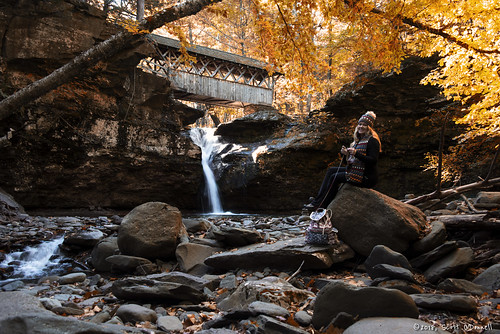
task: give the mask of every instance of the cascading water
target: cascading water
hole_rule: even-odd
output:
[[[61,256],[58,256],[59,246],[64,242],[64,237],[44,242],[36,246],[27,246],[24,250],[6,254],[4,261],[0,263],[0,268],[14,268],[12,272],[9,275],[10,278],[22,278],[24,279],[35,278],[48,273],[63,269],[60,265]]]
[[[202,163],[208,194],[208,201],[210,212],[215,214],[219,214],[223,213],[221,202],[215,176],[211,168],[212,159],[214,155],[222,146],[218,141],[215,135],[215,128],[194,128],[190,131],[190,135],[194,143],[201,148],[202,154]]]

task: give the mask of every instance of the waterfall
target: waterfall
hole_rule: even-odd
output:
[[[6,254],[4,261],[0,263],[0,268],[14,267],[13,272],[8,275],[14,278],[36,278],[48,271],[60,269],[60,263],[61,257],[55,255],[58,255],[59,246],[64,242],[64,236],[51,241],[47,241],[35,246],[27,246],[24,250]]]
[[[190,131],[190,135],[194,143],[201,148],[202,154],[202,165],[204,173],[208,194],[209,209],[211,213],[219,214],[223,212],[217,184],[215,178],[215,176],[211,168],[212,160],[214,155],[221,146],[218,142],[217,136],[214,135],[215,131],[215,128],[194,128]]]

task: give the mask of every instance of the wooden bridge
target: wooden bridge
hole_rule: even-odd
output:
[[[265,68],[265,63],[250,58],[200,46],[196,46],[187,48],[188,53],[196,58],[196,62],[192,61],[188,63],[181,60],[180,41],[157,35],[148,35],[158,52],[156,56],[142,60],[139,67],[146,71],[166,78],[171,82],[174,89],[174,97],[177,99],[201,103],[231,107],[245,107],[251,105],[271,106],[273,99],[273,90],[278,74],[270,76]]]

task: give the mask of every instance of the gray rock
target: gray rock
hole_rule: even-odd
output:
[[[259,231],[241,228],[224,226],[220,227],[213,226],[210,232],[216,240],[220,241],[227,245],[231,247],[239,247],[259,243],[265,240]]]
[[[397,200],[371,189],[357,187],[346,183],[339,191],[337,195],[327,208],[336,214],[332,222],[339,231],[338,237],[350,246],[358,253],[364,256],[368,256],[376,245],[385,245],[395,251],[400,252],[407,250],[410,244],[418,239],[426,224],[426,216],[420,209]]]
[[[175,250],[179,242],[181,235],[185,235],[186,231],[182,221],[181,213],[177,208],[161,202],[149,202],[136,207],[123,218],[118,235],[118,245],[122,254],[136,256],[151,259],[172,259],[175,255]]]
[[[179,318],[175,316],[162,316],[157,319],[157,325],[159,329],[167,332],[174,331],[179,331],[184,329],[183,325]]]
[[[58,283],[62,285],[66,284],[70,284],[82,282],[87,278],[87,275],[84,273],[73,273],[62,276],[58,279]]]
[[[102,240],[94,246],[91,255],[91,262],[94,267],[97,271],[104,272],[111,272],[111,263],[105,260],[110,256],[118,254],[119,250],[117,241],[117,237],[109,237]]]
[[[378,277],[373,271],[374,266],[381,264],[388,264],[393,266],[405,268],[411,271],[412,267],[406,257],[400,253],[394,251],[388,247],[383,245],[376,245],[372,250],[369,255],[365,261],[366,270],[370,277],[374,278]]]
[[[401,279],[416,283],[416,280],[411,271],[405,268],[397,267],[392,265],[386,264],[377,264],[371,269],[371,273],[370,277],[372,278],[387,277],[395,279]]]
[[[111,318],[111,316],[109,312],[105,311],[101,311],[92,317],[89,321],[93,323],[104,323],[110,320]]]
[[[185,243],[179,245],[176,250],[175,254],[180,267],[183,272],[188,272],[198,265],[204,265],[204,260],[215,253],[223,251],[223,249],[211,247],[209,246],[191,243]]]
[[[333,281],[320,290],[316,297],[312,322],[315,328],[318,329],[329,324],[332,319],[336,317],[338,313],[344,312],[360,318],[385,316],[390,317],[406,317],[417,318],[419,315],[418,309],[411,297],[404,293],[398,290],[387,289],[375,287],[356,287],[340,281]]]
[[[257,326],[258,330],[257,331],[258,334],[278,334],[282,333],[291,334],[308,334],[309,332],[280,321],[268,316],[261,315],[256,318]]]
[[[458,245],[456,241],[449,241],[431,251],[421,255],[411,260],[410,261],[411,265],[415,268],[423,269],[438,260],[442,258],[446,255],[452,252],[458,248]]]
[[[445,279],[445,280],[438,284],[437,288],[446,292],[455,293],[469,293],[473,295],[479,296],[486,292],[486,289],[482,286],[464,279],[450,278]]]
[[[310,325],[312,321],[312,315],[311,315],[307,312],[303,310],[299,311],[294,314],[294,320],[300,325],[304,327],[306,327]]]
[[[197,290],[202,291],[204,287],[209,286],[213,288],[217,285],[210,280],[185,273],[177,271],[173,271],[171,272],[149,275],[145,278],[165,282],[169,282],[182,284],[187,285]]]
[[[112,293],[118,298],[129,300],[134,300],[161,301],[165,302],[170,301],[189,301],[194,303],[198,303],[206,299],[206,297],[204,293],[187,285],[176,283],[166,282],[145,278],[123,278],[125,279],[116,280],[112,286]]]
[[[431,223],[431,231],[425,236],[411,245],[411,252],[414,254],[422,254],[430,251],[440,246],[446,241],[447,237],[447,232],[444,223],[439,221],[435,221]]]
[[[44,307],[48,310],[52,310],[54,308],[58,307],[62,307],[62,305],[60,301],[56,299],[52,298],[40,298],[40,301]]]
[[[469,246],[465,248],[459,248],[449,254],[445,257],[436,262],[425,271],[424,275],[427,280],[432,283],[437,283],[440,279],[445,278],[456,275],[465,269],[471,264],[474,259],[474,255],[472,250]]]
[[[157,315],[155,311],[140,305],[132,304],[127,304],[125,305],[121,305],[116,312],[116,316],[118,316],[124,323],[128,322],[132,323],[136,323],[140,322],[147,321],[155,323],[157,319]]]
[[[430,294],[414,294],[409,296],[415,301],[416,305],[423,308],[444,310],[461,313],[469,313],[477,311],[477,303],[475,299],[469,296],[461,295],[452,295]]]
[[[1,289],[4,291],[13,291],[21,289],[25,286],[25,283],[22,281],[18,281],[16,280],[3,285]]]
[[[410,294],[423,293],[424,289],[419,285],[414,283],[412,283],[406,280],[388,280],[380,283],[377,286],[382,288],[395,289],[399,290],[407,294]]]
[[[489,208],[487,209],[496,208],[500,208],[500,192],[490,192],[482,191],[478,193],[474,202],[474,206],[478,208]]]
[[[345,244],[341,243],[331,246],[318,246],[306,245],[303,237],[283,240],[270,244],[264,243],[242,247],[242,248],[235,250],[212,255],[205,260],[205,264],[221,270],[231,270],[235,268],[240,268],[260,270],[267,268],[272,268],[295,271],[303,263],[302,269],[326,269],[331,267],[335,263],[339,263],[351,258],[355,255],[351,248]]]
[[[362,319],[346,329],[342,334],[364,334],[368,333],[373,334],[405,334],[426,333],[449,334],[451,333],[431,324],[418,319],[406,318],[376,317]]]
[[[76,246],[92,248],[101,240],[105,237],[104,233],[99,230],[85,230],[72,233],[68,234],[70,235],[65,236],[64,244],[71,246]]]
[[[204,231],[208,231],[212,226],[211,222],[205,219],[187,219],[183,218],[182,221],[187,231],[192,233]]]
[[[122,326],[102,325],[81,321],[71,317],[66,317],[57,315],[45,309],[41,303],[37,298],[21,292],[0,292],[0,334],[25,333],[50,334],[84,333],[107,334],[122,334],[125,328]],[[130,333],[141,333],[138,329],[127,327],[126,330]]]
[[[112,271],[116,271],[129,273],[133,273],[137,267],[145,265],[152,265],[153,263],[147,259],[139,257],[124,255],[113,255],[106,258],[106,261],[112,264]]]
[[[290,312],[285,308],[275,304],[266,302],[258,301],[254,301],[248,305],[248,309],[252,312],[256,314],[261,314],[274,317],[280,316],[282,317],[286,317],[290,316]]]
[[[484,271],[475,278],[472,282],[479,285],[483,287],[491,294],[494,290],[500,289],[500,264],[496,264],[491,266]]]
[[[255,301],[267,302],[279,305],[285,308],[293,303],[300,303],[314,296],[314,293],[296,288],[285,280],[275,277],[270,276],[263,279],[255,281],[248,281],[240,284],[236,290],[228,297],[218,303],[219,309],[225,311],[244,310],[248,310],[248,306]]]

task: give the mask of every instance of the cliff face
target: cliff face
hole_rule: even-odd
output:
[[[8,146],[0,147],[0,185],[27,208],[66,208],[99,207],[129,208],[147,201],[163,201],[181,207],[195,209],[199,185],[203,180],[199,149],[183,131],[184,127],[204,114],[172,100],[168,81],[143,72],[135,67],[138,62],[154,50],[144,43],[82,74],[74,81],[64,85],[24,107],[0,125],[0,137],[8,134],[13,135]],[[96,9],[63,1],[11,1],[0,4],[0,73],[0,91],[5,96],[48,74],[82,52],[115,33],[117,28],[106,23],[104,15]]]

